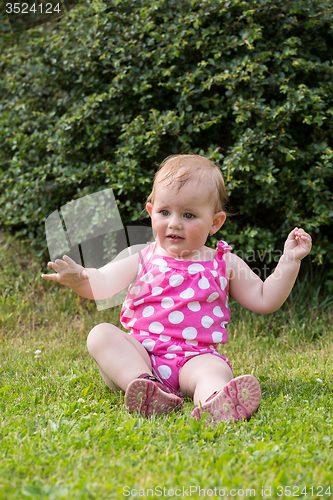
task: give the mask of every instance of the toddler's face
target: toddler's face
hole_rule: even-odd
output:
[[[224,212],[214,213],[209,191],[206,186],[191,181],[186,184],[177,192],[177,188],[173,185],[169,186],[163,184],[159,184],[156,190],[154,204],[147,203],[146,207],[152,219],[152,227],[155,231],[155,236],[157,244],[166,252],[165,255],[176,258],[190,259],[198,256],[198,251],[202,251],[207,239],[209,233],[213,234],[221,227],[224,222],[226,217]]]

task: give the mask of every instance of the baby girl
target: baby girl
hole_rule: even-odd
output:
[[[218,351],[218,345],[227,343],[228,337],[226,326],[230,319],[229,294],[242,305],[254,312],[265,314],[275,312],[288,297],[298,274],[301,260],[311,251],[311,238],[304,230],[296,228],[291,231],[284,245],[284,251],[273,273],[263,282],[241,258],[231,252],[232,248],[223,240],[219,241],[215,251],[205,245],[207,237],[218,232],[226,220],[225,205],[227,194],[220,169],[202,155],[171,155],[163,161],[155,175],[153,187],[145,205],[151,219],[155,241],[145,247],[141,253],[130,251],[126,258],[108,264],[100,269],[83,268],[67,256],[47,264],[57,273],[41,276],[68,286],[81,296],[97,300],[108,298],[129,286],[128,293],[121,310],[121,323],[127,333],[110,323],[100,323],[92,329],[87,339],[88,351],[95,361],[106,384],[112,390],[124,389],[127,410],[149,417],[154,413],[160,414],[181,408],[183,396],[193,398],[195,407],[191,416],[200,421],[203,413],[209,413],[211,422],[247,419],[259,408],[261,394],[259,383],[253,375],[242,375],[235,378],[229,360]]]

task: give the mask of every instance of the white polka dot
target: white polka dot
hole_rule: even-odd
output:
[[[142,269],[142,265],[140,262],[138,266],[138,271],[137,275],[139,275]]]
[[[152,322],[149,326],[149,330],[152,334],[153,333],[159,334],[163,332],[164,328],[164,327],[161,323],[157,322]]]
[[[171,340],[171,337],[166,335],[160,335],[159,338],[159,340],[163,342],[167,342]]]
[[[222,311],[220,306],[216,306],[213,310],[214,315],[220,317],[224,317],[224,315],[223,311]]]
[[[128,322],[127,326],[129,327],[133,327],[138,318],[135,318],[133,319],[129,322]]]
[[[221,342],[223,337],[223,333],[221,332],[214,331],[212,334],[212,338],[214,343],[219,343]]]
[[[184,277],[180,275],[174,275],[170,277],[169,282],[170,286],[174,287],[178,286],[182,284],[184,280]]]
[[[218,265],[217,261],[214,259],[213,261],[214,269],[217,269]]]
[[[151,339],[146,339],[144,340],[143,340],[142,344],[148,351],[152,351],[153,350],[155,345],[155,341]]]
[[[227,279],[226,278],[222,276],[222,277],[219,278],[220,282],[221,289],[224,290],[226,287],[228,283]]]
[[[201,271],[203,271],[205,270],[204,266],[198,263],[196,263],[189,265],[188,270],[188,272],[191,274],[195,274]]]
[[[159,295],[163,292],[163,288],[159,287],[154,287],[152,290],[152,295],[154,296]]]
[[[168,317],[169,321],[173,324],[178,324],[182,322],[184,318],[184,314],[180,311],[174,311],[170,313]]]
[[[161,306],[164,308],[169,308],[173,306],[174,304],[174,302],[172,298],[168,297],[164,298],[163,298],[161,302]]]
[[[216,271],[212,270],[211,269],[211,274],[215,277],[219,276],[218,275],[218,273]]]
[[[225,307],[228,308],[229,304],[229,298],[228,296],[225,303]]]
[[[167,271],[171,271],[171,268],[165,267],[159,267],[160,274],[161,273],[166,273]]]
[[[148,254],[147,252],[146,259],[148,262],[149,260],[153,254],[153,251],[150,251]]]
[[[141,287],[139,286],[135,286],[137,287],[132,287],[130,291],[130,294],[134,295],[138,295],[140,291]]]
[[[127,308],[131,305],[132,301],[132,299],[127,299],[129,300],[125,300],[124,304],[123,302],[123,307],[126,308]]]
[[[180,297],[184,299],[188,298],[192,298],[195,294],[194,290],[191,288],[189,288],[185,290],[180,293]]]
[[[154,313],[154,307],[150,306],[146,307],[145,307],[142,313],[142,316],[145,317],[149,317],[153,315]]]
[[[182,348],[180,346],[176,345],[172,345],[168,347],[167,350],[168,351],[182,351]]]
[[[198,345],[198,341],[190,340],[186,340],[185,343],[189,345],[192,345],[196,346]]]
[[[225,327],[228,322],[226,321],[222,322],[221,321],[220,325],[222,328],[226,328]]]
[[[196,312],[200,310],[201,308],[200,303],[197,301],[193,302],[192,302],[187,305],[187,306],[191,311]]]
[[[200,352],[186,351],[185,353],[185,357],[193,356],[194,355],[198,355],[199,353]]]
[[[140,329],[140,335],[149,335],[149,333],[145,331],[141,331]]]
[[[166,365],[160,365],[162,366],[158,367],[158,370],[160,374],[163,379],[167,379],[171,377],[172,372],[170,367]]]
[[[160,268],[167,267],[168,267],[168,265],[166,261],[164,259],[160,258],[154,258],[152,262],[156,265],[160,267]]]
[[[131,318],[133,316],[134,312],[134,310],[128,309],[127,308],[123,315],[123,317]]]
[[[219,293],[218,292],[214,292],[208,297],[207,302],[211,302],[215,300],[219,297]]]
[[[149,283],[153,281],[154,277],[152,273],[149,272],[145,274],[140,278],[140,281],[142,281],[146,283]]]
[[[204,316],[201,321],[202,325],[206,328],[212,327],[211,326],[214,322],[214,320],[208,316]]]
[[[182,332],[183,339],[184,338],[190,340],[192,340],[196,338],[197,334],[197,330],[193,327],[186,327]]]
[[[199,280],[198,285],[200,289],[208,289],[210,286],[208,279],[205,277],[203,277],[203,278]]]
[[[175,358],[177,355],[174,353],[167,353],[169,354],[165,354],[165,358],[170,359]]]
[[[141,299],[133,303],[135,305],[139,305],[143,303],[144,303],[144,299]]]

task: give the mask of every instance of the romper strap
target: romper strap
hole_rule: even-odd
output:
[[[227,253],[231,250],[232,250],[232,246],[231,246],[226,242],[222,240],[220,242],[219,240],[217,247],[217,251],[221,252],[222,254],[223,255]]]

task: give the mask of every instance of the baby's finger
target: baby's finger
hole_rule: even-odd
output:
[[[58,280],[58,275],[56,274],[42,274],[41,277],[47,280],[51,280],[56,281]]]
[[[62,271],[61,270],[58,265],[54,262],[50,262],[46,265],[55,271],[58,272]]]
[[[85,269],[83,269],[79,275],[79,277],[85,279],[89,279],[89,276]]]
[[[59,268],[63,270],[68,269],[68,264],[61,259],[57,259],[56,258],[55,263]]]
[[[293,229],[288,235],[287,240],[292,240],[296,238],[298,229],[297,227]]]
[[[310,245],[312,245],[312,240],[311,236],[306,233],[301,235],[301,240]]]
[[[298,238],[304,241],[311,241],[311,236],[302,229],[299,229],[297,234]]]
[[[69,256],[65,255],[63,256],[63,260],[67,263],[70,268],[78,266],[77,265],[77,264],[73,259],[72,260]]]
[[[305,232],[303,233],[302,233],[301,237],[304,239],[306,239],[310,241],[312,241],[312,239],[310,235]]]
[[[65,269],[57,263],[58,259],[54,262],[48,263],[48,266],[52,268],[55,272],[60,273],[64,273],[69,272],[67,264]]]

